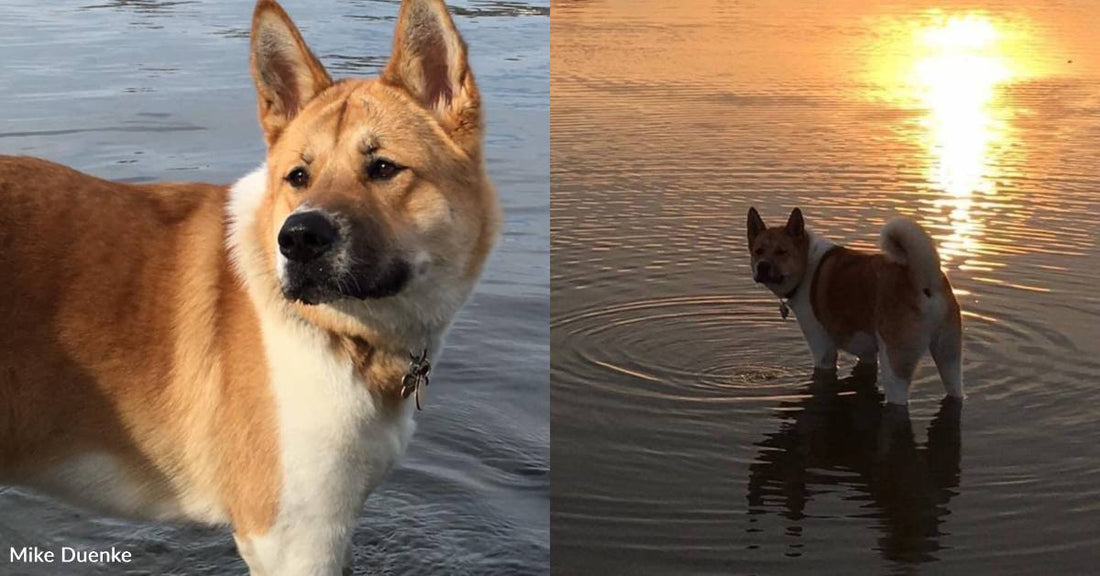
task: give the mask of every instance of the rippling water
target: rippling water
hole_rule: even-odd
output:
[[[1100,468],[1096,447],[1100,437],[1093,402],[1100,370],[1097,227],[1100,222],[1100,65],[1093,39],[1100,26],[1100,8],[1089,2],[927,4],[844,2],[757,3],[608,1],[552,2],[551,419],[554,432],[551,530],[556,574],[903,573],[1087,573],[1100,557]],[[964,311],[966,406],[942,404],[943,390],[927,357],[915,376],[909,416],[886,409],[866,374],[845,378],[836,388],[809,385],[810,358],[795,321],[780,319],[775,298],[750,280],[744,215],[751,205],[776,224],[799,205],[813,230],[851,246],[873,249],[880,226],[897,213],[916,217],[935,237]],[[841,358],[844,376],[854,361]]]
[[[405,462],[368,501],[354,539],[358,574],[520,575],[545,573],[549,562],[548,279],[548,140],[549,6],[544,2],[449,1],[466,40],[488,114],[487,153],[489,170],[501,195],[506,214],[505,231],[475,295],[454,326]],[[248,33],[253,1],[84,0],[48,3],[14,0],[0,6],[0,153],[38,155],[108,178],[133,181],[166,180],[233,181],[262,163],[264,150],[256,119],[254,94],[248,70]],[[131,523],[101,518],[13,490],[0,488],[0,574],[119,574],[119,566],[13,566],[7,562],[8,546],[107,548],[113,545],[133,552],[136,561],[120,571],[129,574],[244,574],[228,532]],[[284,0],[283,4],[334,77],[376,74],[389,54],[397,2]]]

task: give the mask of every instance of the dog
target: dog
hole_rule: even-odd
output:
[[[449,324],[474,287],[498,234],[502,214],[484,165],[482,107],[465,45],[442,0],[403,0],[397,19],[391,60],[377,78],[333,81],[284,10],[273,0],[257,2],[251,26],[251,69],[267,151],[264,165],[229,187],[197,183],[128,184],[105,181],[44,160],[0,156],[0,318],[0,482],[36,489],[117,516],[229,526],[252,576],[336,575],[351,570],[350,538],[363,502],[405,452],[431,368]]]
[[[885,224],[880,235],[881,254],[868,254],[840,246],[807,230],[800,209],[793,209],[784,227],[768,228],[755,208],[749,208],[747,228],[753,278],[780,298],[784,319],[788,308],[793,310],[812,354],[816,374],[835,376],[838,349],[856,355],[862,365],[880,365],[884,393],[888,403],[905,406],[908,402],[910,380],[925,349],[930,351],[948,396],[963,398],[961,312],[949,280],[941,270],[940,259],[933,240],[916,222],[901,217]]]

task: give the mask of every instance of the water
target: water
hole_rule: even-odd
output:
[[[552,3],[551,418],[554,433],[551,531],[555,574],[862,574],[1089,573],[1100,559],[1100,471],[1094,402],[1100,369],[1097,229],[1100,194],[1100,64],[1092,37],[1100,27],[1100,11],[1092,2],[1033,3],[969,2],[964,6],[866,2],[736,3],[713,1],[608,0]],[[800,205],[811,228],[849,246],[873,249],[880,226],[896,213],[915,217],[935,236],[964,312],[966,404],[941,406],[943,390],[927,357],[913,381],[910,417],[887,410],[865,377],[847,378],[853,359],[842,358],[843,383],[828,389],[809,385],[810,357],[794,321],[780,319],[775,298],[751,281],[746,244],[746,211],[753,205],[774,225]]]
[[[487,112],[487,159],[506,213],[506,227],[477,292],[454,325],[409,453],[401,467],[369,499],[354,537],[358,574],[518,575],[546,573],[549,560],[548,239],[549,8],[545,2],[497,2],[466,0],[450,3],[467,41]],[[258,166],[264,155],[248,68],[248,34],[253,1],[86,0],[48,3],[17,0],[0,7],[0,105],[0,153],[41,156],[107,178],[131,181],[169,180],[232,181]],[[220,574],[245,572],[227,531],[132,523],[99,517],[11,489],[0,491],[0,574]],[[389,51],[397,2],[286,0],[284,5],[331,73],[337,77],[374,75],[384,64]],[[136,560],[125,568],[63,565],[36,567],[7,564],[7,546],[18,544],[58,549],[63,545],[98,549],[113,546],[132,551]]]

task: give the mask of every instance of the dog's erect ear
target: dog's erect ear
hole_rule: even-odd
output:
[[[260,120],[268,145],[273,144],[286,126],[312,98],[334,83],[317,58],[312,54],[295,25],[279,4],[273,0],[258,0],[254,11],[251,34],[251,71],[257,89]]]
[[[431,111],[451,137],[465,149],[472,151],[479,145],[481,128],[480,99],[473,76],[468,66],[466,46],[455,26],[443,0],[403,0],[395,31],[393,54],[382,76],[383,81],[391,85],[402,87],[425,108]]]
[[[748,231],[748,237],[750,245],[760,233],[766,230],[766,225],[755,208],[756,207],[750,207],[748,214],[748,223],[747,227]]]
[[[788,235],[799,237],[805,234],[804,220],[800,208],[795,208],[791,213],[786,224],[786,231]]]

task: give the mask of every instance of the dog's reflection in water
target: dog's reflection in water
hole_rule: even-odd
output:
[[[921,562],[935,560],[934,553],[941,548],[941,525],[960,479],[960,401],[947,396],[928,428],[926,444],[918,447],[906,408],[882,404],[882,396],[876,389],[874,371],[858,365],[850,378],[839,379],[815,376],[809,387],[810,397],[780,404],[781,429],[758,443],[759,453],[751,467],[747,495],[750,515],[778,513],[792,522],[786,532],[794,537],[802,534],[804,517],[815,516],[812,500],[816,494],[837,493],[851,504],[851,509],[840,513],[842,517],[867,517],[876,519],[880,534],[876,548],[888,559],[901,562]]]

